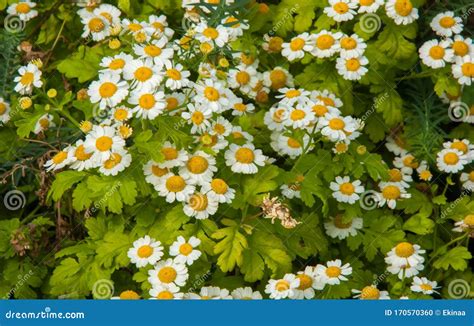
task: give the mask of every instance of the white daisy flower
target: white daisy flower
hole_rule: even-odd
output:
[[[281,37],[277,36],[272,36],[268,34],[264,34],[263,37],[264,42],[262,43],[262,47],[266,52],[271,53],[280,53],[282,48],[282,45],[284,41]]]
[[[412,266],[408,264],[406,265],[398,266],[400,265],[390,265],[387,267],[387,271],[395,275],[397,275],[400,280],[404,279],[405,278],[410,278],[414,276],[420,274],[418,273],[424,269],[424,265],[422,263],[418,263],[418,264]]]
[[[254,137],[247,132],[243,131],[241,127],[239,126],[234,126],[230,135],[231,140],[240,144],[246,142],[252,142]]]
[[[163,247],[161,246],[161,242],[154,239],[146,235],[146,236],[137,240],[133,242],[133,247],[128,250],[127,255],[130,259],[131,263],[135,264],[139,268],[144,267],[149,264],[153,265],[159,261],[163,255]]]
[[[124,28],[123,31],[124,34],[130,34],[136,37],[138,36],[145,41],[146,41],[150,40],[152,35],[155,33],[155,29],[147,23],[145,22],[141,22],[135,19],[134,20],[124,19],[123,18],[121,25]]]
[[[303,137],[303,143],[300,142],[300,140],[294,138],[278,132],[274,132],[271,136],[272,141],[271,144],[272,148],[277,152],[282,155],[287,155],[291,157],[289,158],[295,159],[303,153],[303,148],[307,147],[310,140],[309,135],[305,134]]]
[[[184,105],[184,101],[186,100],[186,96],[182,93],[174,92],[170,94],[165,94],[165,100],[167,105],[165,108],[165,112],[166,112],[171,116],[173,116],[181,113],[181,110],[183,110],[182,106]]]
[[[221,112],[229,108],[229,95],[230,91],[224,87],[221,82],[210,79],[206,79],[195,85],[196,96],[195,102],[200,104],[203,107],[213,112]]]
[[[49,160],[44,164],[44,168],[45,167],[47,172],[61,169],[72,162],[72,154],[70,150],[70,148],[65,148],[56,154]]]
[[[460,151],[465,155],[466,155],[469,162],[470,163],[473,159],[474,161],[474,144],[471,144],[469,140],[465,139],[459,140],[460,139],[455,139],[452,141],[444,142],[443,147],[447,149],[456,149]]]
[[[165,63],[165,77],[166,79],[165,86],[171,90],[177,90],[187,86],[191,83],[188,78],[190,76],[190,72],[186,70],[183,70],[183,66],[179,63],[173,66],[173,64],[169,61]]]
[[[152,160],[149,160],[143,167],[143,171],[145,176],[145,180],[149,183],[156,187],[161,183],[163,179],[165,179],[170,176],[170,172],[169,168],[162,167],[161,164],[157,163]]]
[[[266,112],[264,118],[264,122],[268,129],[274,131],[281,131],[285,129],[284,121],[286,120],[289,114],[290,109],[292,108],[287,105],[278,103],[271,107],[269,111]]]
[[[463,36],[459,35],[455,35],[453,39],[446,39],[449,43],[450,50],[447,51],[452,51],[453,57],[453,62],[457,56],[461,58],[467,55],[471,56],[472,58],[474,55],[474,47],[471,38],[464,38]]]
[[[462,173],[460,177],[460,181],[462,182],[462,187],[465,189],[472,191],[474,191],[474,170],[470,171],[472,172],[466,173]]]
[[[150,26],[154,28],[154,36],[158,38],[164,35],[166,37],[170,40],[173,36],[174,32],[171,28],[168,27],[167,17],[164,15],[157,16],[155,15],[150,15],[148,18],[148,22]]]
[[[38,134],[44,131],[46,131],[56,126],[56,125],[53,120],[54,118],[52,115],[48,114],[43,114],[38,120],[35,125],[33,132],[36,134]]]
[[[240,20],[233,16],[229,16],[229,17],[222,19],[221,22],[227,29],[228,34],[229,36],[229,40],[235,40],[239,37],[243,35],[243,31],[249,29],[249,25],[247,20]]]
[[[388,150],[394,154],[398,156],[406,153],[408,151],[403,147],[407,145],[406,144],[401,137],[389,135],[390,136],[387,136],[385,145]]]
[[[289,199],[297,198],[301,198],[301,192],[300,190],[301,186],[297,183],[293,183],[295,184],[283,184],[280,188],[282,195]]]
[[[129,86],[126,82],[121,80],[120,76],[114,73],[106,72],[106,73],[99,75],[99,80],[91,83],[88,90],[88,94],[92,103],[99,103],[101,111],[107,107],[112,108],[116,106],[122,102],[128,94],[128,90]]]
[[[178,236],[177,240],[170,246],[169,252],[170,256],[175,257],[174,260],[180,263],[184,263],[188,265],[192,265],[194,261],[198,259],[201,255],[201,251],[194,249],[201,244],[201,240],[193,236],[192,235],[187,242],[183,236]]]
[[[354,0],[355,3],[359,5],[358,13],[375,13],[385,2],[385,0]]]
[[[163,147],[159,150],[164,157],[164,161],[159,164],[162,168],[171,168],[179,166],[183,166],[188,159],[188,153],[184,150],[179,150],[167,140],[163,145]]]
[[[357,13],[355,9],[357,8],[357,4],[349,0],[329,0],[330,7],[324,7],[324,13],[328,16],[332,18],[337,22],[342,22],[352,20]]]
[[[431,281],[424,277],[418,278],[420,277],[415,276],[412,283],[411,288],[410,286],[411,291],[416,292],[422,292],[423,294],[427,294],[429,295],[435,293],[439,293],[439,292],[435,290],[441,288],[438,286],[436,281]]]
[[[165,96],[163,91],[153,91],[147,88],[142,88],[141,90],[137,90],[131,93],[131,94],[127,102],[135,106],[132,110],[133,113],[135,113],[136,117],[146,119],[152,120],[161,114],[162,114],[166,106]]]
[[[206,219],[213,215],[217,212],[219,202],[214,197],[210,197],[206,194],[202,193],[194,193],[186,199],[183,209],[184,213],[188,216],[193,217],[200,220],[202,219]]]
[[[278,66],[272,69],[274,70],[264,72],[263,77],[263,82],[264,86],[271,88],[273,90],[277,90],[281,88],[288,87],[293,87],[294,83],[293,81],[293,77],[288,70]]]
[[[310,42],[310,37],[309,33],[303,33],[299,35],[294,37],[293,37],[289,43],[283,43],[281,52],[282,56],[286,57],[289,61],[293,61],[297,59],[302,59],[306,52],[311,52],[314,46]]]
[[[441,68],[445,66],[447,62],[451,62],[453,58],[453,52],[446,50],[449,46],[449,41],[445,40],[441,41],[435,40],[431,40],[424,43],[419,49],[419,55],[422,61],[425,65],[434,69]]]
[[[341,260],[337,259],[332,261],[328,261],[326,264],[327,266],[319,264],[315,267],[315,272],[316,278],[318,278],[325,284],[333,285],[337,285],[341,283],[341,281],[346,281],[348,280],[346,276],[352,275],[352,268],[349,263],[342,265]]]
[[[127,63],[132,61],[134,57],[130,55],[125,53],[121,53],[111,57],[104,57],[101,62],[100,65],[101,67],[106,68],[101,70],[101,72],[110,72],[120,74],[124,71],[123,70]]]
[[[338,41],[343,35],[341,32],[333,33],[326,30],[323,30],[318,33],[311,35],[312,43],[314,45],[311,54],[318,58],[325,58],[330,57],[336,53],[338,49]]]
[[[254,145],[250,143],[240,146],[235,144],[231,144],[228,149],[225,153],[226,165],[229,166],[234,173],[253,174],[258,173],[258,166],[264,166],[265,157],[260,149],[255,149]]]
[[[342,76],[347,80],[359,80],[369,71],[365,66],[369,63],[368,59],[364,56],[359,57],[345,58],[338,58],[336,62],[336,66],[338,73]]]
[[[474,228],[474,214],[469,214],[462,220],[455,223],[455,228],[452,229],[452,231],[457,232],[464,232],[468,231],[471,232]]]
[[[459,84],[466,85],[470,86],[474,79],[474,69],[473,56],[467,55],[463,57],[456,57],[455,62],[452,66],[452,71],[454,78],[456,78]]]
[[[232,105],[232,115],[235,116],[240,116],[245,115],[248,113],[253,113],[255,109],[255,108],[254,104],[250,103],[243,103],[243,101],[241,98],[237,98]]]
[[[131,81],[131,86],[137,90],[145,89],[152,90],[159,86],[163,78],[163,73],[160,66],[156,65],[149,59],[144,60],[138,59],[127,63],[124,69],[123,73],[124,79]]]
[[[233,298],[233,299],[240,300],[261,300],[262,296],[260,292],[258,291],[254,291],[251,287],[247,287],[243,288],[241,286],[241,288],[237,288],[233,290],[231,294]]]
[[[437,153],[437,166],[440,171],[448,173],[456,173],[463,170],[465,165],[469,164],[468,157],[464,153],[457,149],[444,149]]]
[[[122,149],[116,152],[112,152],[109,158],[103,162],[99,169],[100,172],[105,175],[110,175],[114,176],[121,172],[130,166],[132,159],[131,155],[125,150]]]
[[[167,63],[170,64],[174,54],[174,50],[170,47],[167,47],[168,39],[164,37],[157,40],[153,40],[149,43],[145,45],[139,44],[134,45],[133,49],[137,56],[141,59],[145,59],[152,60],[152,62],[160,68],[166,65]]]
[[[286,274],[283,278],[278,280],[270,279],[268,283],[265,288],[265,293],[267,293],[271,299],[284,299],[289,297],[293,297],[295,293],[295,289],[300,285],[300,279],[295,276],[297,275],[291,274]]]
[[[321,91],[317,90],[313,90],[310,95],[310,99],[314,101],[314,102],[321,101],[325,104],[323,105],[329,106],[335,108],[339,108],[343,106],[343,104],[340,98],[339,98],[333,93],[327,90],[323,90]]]
[[[124,106],[120,106],[118,107],[117,107],[112,110],[111,118],[115,120],[117,122],[125,122],[132,118],[132,113],[130,109]]]
[[[410,176],[413,172],[413,169],[415,169],[419,167],[419,163],[413,155],[405,151],[403,152],[402,152],[400,157],[395,157],[393,163],[396,168],[401,169],[403,173],[410,174]]]
[[[278,90],[280,94],[276,95],[275,97],[279,99],[280,99],[280,104],[285,104],[291,106],[297,103],[301,105],[306,104],[309,100],[309,98],[310,92],[303,89],[289,88],[284,87]]]
[[[211,133],[216,135],[220,137],[225,137],[229,135],[232,131],[232,124],[227,120],[221,116],[219,116],[212,124],[209,130]]]
[[[218,178],[214,178],[208,183],[204,183],[202,186],[201,191],[209,197],[214,199],[221,203],[231,203],[235,196],[235,190],[229,187],[227,183],[222,179]]]
[[[81,21],[84,26],[84,30],[81,38],[87,38],[91,36],[93,40],[97,42],[101,41],[110,36],[110,23],[105,17],[100,15],[96,15],[91,13],[82,17]]]
[[[195,184],[201,185],[211,181],[213,174],[217,171],[216,162],[215,158],[208,154],[202,151],[198,151],[190,156],[186,163],[180,170],[180,174],[187,179],[190,183]]]
[[[356,130],[356,125],[353,118],[349,116],[344,117],[337,115],[328,114],[318,120],[318,126],[321,130],[322,135],[327,136],[331,141],[335,142],[344,140],[347,138],[347,134],[352,133]]]
[[[172,283],[168,283],[170,284],[158,284],[153,286],[149,291],[150,299],[161,300],[174,300],[183,299],[184,294],[181,292],[179,287]]]
[[[325,284],[321,282],[316,279],[316,274],[315,267],[307,266],[304,271],[300,271],[297,273],[296,278],[299,279],[299,283],[298,287],[293,290],[293,295],[289,297],[292,299],[313,299],[315,295],[315,289],[320,290],[324,288]]]
[[[330,217],[330,222],[323,223],[326,231],[326,234],[332,238],[337,238],[340,240],[344,239],[350,236],[357,236],[357,231],[363,228],[363,219],[358,217],[353,218],[352,220],[345,223],[342,221],[343,217],[342,215],[338,215],[334,218]]]
[[[103,162],[109,159],[112,154],[119,152],[124,148],[125,144],[125,140],[120,137],[116,132],[115,128],[108,126],[94,126],[92,130],[87,134],[84,144],[86,152],[93,153],[92,160],[96,160],[100,162]]]
[[[388,183],[389,182],[395,183],[404,188],[409,188],[409,183],[413,181],[411,174],[407,173],[407,169],[401,169],[393,168],[388,171],[389,177]]]
[[[433,175],[429,169],[428,165],[426,161],[421,161],[419,167],[417,168],[418,176],[421,180],[426,181],[431,181]]]
[[[185,285],[188,278],[189,277],[188,270],[185,264],[176,261],[172,259],[168,259],[160,261],[155,265],[154,269],[148,271],[149,276],[148,280],[152,285],[154,287],[158,285],[168,285],[173,284],[180,287]]]
[[[287,116],[283,123],[286,127],[291,127],[295,129],[302,128],[306,127],[315,122],[315,117],[314,113],[311,108],[305,105],[297,105],[297,106],[290,108]]]
[[[257,70],[253,66],[249,66],[241,64],[232,69],[229,70],[228,75],[227,81],[230,88],[239,89],[242,93],[246,94],[251,93],[252,89],[256,87],[258,81]]]
[[[219,47],[223,47],[227,44],[229,37],[226,27],[220,25],[215,28],[208,26],[206,22],[200,22],[195,28],[196,33],[195,38],[202,43],[214,43]]]
[[[387,257],[385,257],[385,261],[387,264],[402,267],[411,266],[415,266],[424,262],[424,258],[420,255],[425,253],[425,250],[422,250],[419,245],[406,242],[402,242],[398,244],[387,253]]]
[[[166,175],[166,177],[160,179],[159,184],[155,188],[158,192],[160,196],[165,197],[167,202],[170,203],[177,201],[184,202],[195,190],[195,186],[191,184],[188,180],[184,178],[180,175],[176,175],[171,173]]]
[[[120,20],[121,12],[118,8],[112,5],[108,4],[101,4],[98,8],[94,9],[93,14],[97,16],[101,16],[105,18],[108,22],[110,24],[115,24],[119,25],[120,24]]]
[[[38,15],[38,11],[32,9],[36,7],[36,3],[28,0],[22,0],[17,3],[13,3],[8,7],[7,12],[10,15],[14,15],[19,17],[19,19],[26,22],[32,19]]]
[[[379,291],[375,285],[371,285],[365,287],[361,290],[352,289],[352,293],[355,293],[354,298],[357,298],[361,300],[379,300],[390,299],[388,291]]]
[[[431,21],[430,25],[433,30],[438,36],[445,37],[450,37],[454,34],[460,34],[463,30],[463,25],[461,17],[455,17],[453,11],[448,11],[441,13],[437,14]]]
[[[361,184],[361,180],[356,180],[351,183],[349,175],[343,177],[337,176],[334,182],[330,182],[330,189],[334,191],[332,195],[337,201],[346,203],[353,204],[361,197],[358,195],[364,192],[364,188]]]
[[[387,16],[393,19],[397,25],[407,25],[413,22],[418,19],[419,15],[418,14],[418,9],[413,7],[411,0],[387,0],[385,7]]]
[[[406,198],[410,198],[411,194],[407,193],[405,188],[398,183],[390,182],[380,182],[379,187],[381,192],[379,196],[377,196],[378,202],[378,207],[382,207],[386,204],[391,209],[395,209],[397,201]]]
[[[91,159],[93,154],[92,152],[87,152],[83,140],[78,140],[75,145],[70,148],[72,161],[70,168],[75,170],[80,171],[86,170],[97,166],[101,163]]]
[[[211,300],[220,300],[224,299],[229,300],[227,299],[232,299],[232,297],[227,289],[222,289],[218,287],[212,286],[208,286],[210,287],[202,287],[199,294],[191,293],[189,295],[189,299]]]
[[[7,102],[1,97],[0,98],[0,122],[4,124],[6,124],[10,119],[10,113],[11,109],[10,108],[10,104]]]
[[[43,83],[41,80],[42,73],[35,64],[30,63],[26,66],[21,66],[18,71],[19,76],[15,77],[14,80],[17,84],[14,89],[17,92],[22,95],[27,95],[31,94],[34,88],[38,88],[42,87]]]
[[[337,49],[340,53],[341,58],[347,59],[350,58],[357,58],[362,56],[367,46],[363,39],[356,34],[352,34],[351,36],[346,35],[342,36],[336,44]]]
[[[181,115],[183,119],[187,120],[187,124],[192,124],[191,133],[194,134],[206,131],[210,127],[210,123],[209,119],[211,118],[212,112],[204,107],[196,106],[190,102],[187,106],[189,112],[183,112]]]

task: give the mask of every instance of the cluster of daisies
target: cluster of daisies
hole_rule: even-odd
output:
[[[441,40],[435,39],[427,41],[419,48],[419,55],[423,63],[427,66],[433,69],[443,68],[448,64],[452,64],[451,69],[453,75],[457,80],[460,85],[470,85],[474,80],[474,64],[473,60],[474,52],[474,47],[471,38],[464,38],[461,34],[463,30],[462,18],[454,16],[454,12],[449,11],[439,14],[434,17],[430,24],[431,27],[436,34],[442,38]]]
[[[7,13],[10,15],[16,16],[22,21],[26,22],[34,18],[38,15],[38,11],[33,9],[36,7],[36,3],[29,0],[21,0],[16,3],[10,4],[8,8],[7,9]]]

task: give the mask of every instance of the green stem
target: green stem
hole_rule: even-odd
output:
[[[66,111],[62,110],[58,110],[57,112],[61,115],[66,118],[78,128],[80,128],[80,123],[74,118]]]

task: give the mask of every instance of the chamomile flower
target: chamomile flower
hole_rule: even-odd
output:
[[[264,166],[265,157],[260,149],[255,149],[254,145],[250,143],[240,146],[235,144],[231,144],[225,154],[226,165],[229,166],[234,173],[253,174],[258,173],[258,166]]]
[[[160,66],[156,65],[149,59],[144,60],[139,59],[129,62],[125,67],[123,73],[124,79],[131,81],[131,86],[137,90],[147,89],[152,90],[159,86],[163,78],[163,73]]]
[[[310,43],[310,38],[309,33],[303,33],[299,35],[294,37],[293,37],[289,43],[282,43],[282,49],[281,54],[285,57],[290,61],[294,61],[294,60],[303,58],[306,52],[310,52],[313,47]]]
[[[105,175],[110,175],[114,176],[121,172],[130,166],[132,159],[131,155],[125,150],[122,149],[115,152],[112,152],[109,158],[103,162],[99,169],[100,172]]]
[[[315,121],[315,117],[314,113],[311,108],[305,105],[297,105],[289,109],[286,119],[282,122],[285,126],[295,128],[293,129],[303,128],[308,126]]]
[[[177,286],[184,286],[189,276],[187,266],[184,264],[176,261],[172,259],[167,259],[160,261],[156,264],[154,269],[148,271],[149,276],[148,280],[153,286],[162,285],[168,285],[173,284]]]
[[[171,39],[174,33],[172,29],[168,27],[167,17],[164,15],[157,16],[155,15],[150,15],[148,18],[148,22],[150,26],[154,28],[154,35],[155,37],[159,37],[163,36],[163,35],[169,39]]]
[[[247,20],[244,20],[240,19],[240,20],[233,16],[229,16],[229,17],[222,19],[221,22],[227,29],[227,31],[229,36],[229,40],[234,40],[243,35],[243,31],[249,29],[249,25]]]
[[[218,208],[218,202],[214,197],[210,197],[206,194],[202,193],[195,193],[187,197],[184,205],[183,210],[186,215],[200,220],[202,219],[206,219],[210,216],[214,215]]]
[[[358,57],[362,56],[367,46],[367,44],[356,34],[349,35],[351,36],[346,35],[342,36],[338,41],[336,45],[340,53],[341,58],[346,59],[351,58]]]
[[[4,124],[6,124],[10,119],[10,113],[11,109],[10,108],[10,104],[7,102],[1,97],[0,98],[0,122]]]
[[[34,18],[38,15],[38,14],[37,10],[32,9],[36,7],[36,3],[28,0],[22,0],[17,3],[13,3],[8,7],[7,12],[9,15],[13,15],[18,16],[20,20],[26,22]]]
[[[201,185],[211,181],[213,174],[217,171],[216,162],[215,158],[208,154],[202,151],[198,151],[190,156],[186,163],[180,170],[180,174],[187,179],[190,183],[195,184]]]
[[[133,35],[134,37],[138,37],[139,39],[143,39],[143,41],[146,41],[150,39],[154,32],[155,31],[153,27],[149,25],[145,22],[141,22],[135,19],[134,20],[124,19],[123,19],[121,24],[124,29],[123,28],[123,33]]]
[[[166,106],[166,104],[164,92],[160,91],[153,91],[147,88],[146,88],[132,92],[128,100],[129,103],[136,106],[132,110],[133,113],[135,113],[136,117],[151,120],[155,119],[158,115],[162,114]]]
[[[190,76],[190,72],[185,70],[183,66],[179,63],[174,65],[168,60],[165,64],[165,80],[166,78],[165,86],[171,90],[177,90],[187,86],[191,83],[188,78]]]
[[[40,117],[36,123],[34,128],[33,131],[36,135],[40,133],[56,126],[56,125],[53,120],[55,118],[51,115],[49,114],[45,114]]]
[[[115,108],[112,110],[111,118],[115,120],[117,122],[125,122],[129,120],[132,116],[132,113],[130,109],[124,106],[120,106]]]
[[[459,232],[472,231],[470,230],[474,229],[474,214],[470,214],[466,216],[465,215],[464,219],[455,223],[455,228],[454,228],[451,230],[455,232]]]
[[[263,77],[263,82],[264,86],[271,88],[273,90],[277,90],[281,88],[288,87],[293,87],[294,83],[293,81],[293,77],[288,70],[278,66],[272,69],[274,70],[264,72]]]
[[[448,149],[444,149],[437,153],[437,166],[440,171],[448,173],[456,173],[464,169],[464,166],[468,164],[468,157],[464,153],[457,149],[452,148]]]
[[[271,53],[280,53],[282,49],[282,45],[284,41],[281,37],[267,34],[264,34],[263,38],[264,42],[262,43],[262,47],[266,52]]]
[[[379,184],[380,192],[381,190],[380,196],[377,196],[378,202],[378,206],[381,207],[387,204],[388,207],[395,210],[397,201],[406,198],[410,198],[411,194],[407,193],[405,188],[398,183],[390,182],[380,182]]]
[[[413,266],[424,263],[424,258],[420,255],[425,253],[425,250],[422,250],[419,245],[406,242],[402,242],[398,244],[388,252],[385,258],[385,263],[396,266]]]
[[[170,284],[161,284],[155,285],[150,289],[149,294],[151,298],[149,299],[164,300],[173,300],[182,299],[184,295],[176,285],[172,283],[168,283]]]
[[[149,264],[153,265],[159,261],[163,255],[163,247],[161,246],[161,242],[154,239],[146,235],[146,236],[137,240],[133,242],[133,247],[128,250],[127,255],[130,259],[130,261],[134,264],[139,268],[144,267]]]
[[[188,124],[192,124],[191,133],[195,134],[196,133],[203,132],[210,127],[210,123],[209,119],[210,119],[212,114],[209,110],[205,108],[200,106],[198,107],[191,103],[190,102],[187,106],[189,112],[183,112],[181,115],[183,119],[187,120]]]
[[[421,161],[419,167],[417,168],[418,176],[421,180],[426,181],[426,182],[431,181],[433,175],[429,169],[428,165],[426,161]]]
[[[92,130],[87,134],[84,144],[86,152],[93,153],[92,159],[101,162],[108,160],[113,153],[118,152],[125,146],[125,141],[118,135],[113,127],[107,126],[94,126]]]
[[[210,287],[202,287],[200,291],[199,295],[195,294],[190,294],[190,299],[212,300],[232,299],[232,297],[227,289],[222,289],[218,287],[212,286],[208,286]]]
[[[352,293],[355,293],[354,298],[357,298],[361,300],[379,300],[390,299],[388,291],[380,291],[375,285],[371,285],[365,287],[361,290],[352,289]]]
[[[17,83],[14,89],[17,92],[22,95],[27,95],[31,94],[34,88],[38,88],[42,87],[43,83],[41,80],[42,73],[35,64],[30,63],[26,66],[21,66],[18,71],[19,76],[15,77],[13,81]]]
[[[368,59],[364,56],[359,57],[343,58],[338,58],[336,62],[336,66],[338,73],[342,76],[347,80],[360,80],[369,70],[365,67],[368,63]]]
[[[299,279],[299,283],[298,287],[293,290],[293,295],[289,298],[294,299],[313,299],[315,295],[315,289],[320,290],[324,289],[324,284],[316,279],[315,267],[307,266],[304,271],[299,271],[296,276],[297,279]]]
[[[335,142],[344,140],[347,138],[347,134],[356,131],[356,125],[353,118],[349,116],[343,117],[338,115],[328,114],[318,120],[318,126],[321,130],[322,135],[327,136],[331,141]]]
[[[271,299],[284,299],[289,297],[293,297],[295,293],[295,289],[300,285],[300,279],[295,276],[297,275],[291,274],[285,274],[283,278],[276,280],[271,278],[265,288],[265,293],[267,293]]]
[[[406,152],[402,152],[400,157],[395,157],[394,161],[393,162],[394,166],[401,170],[405,173],[410,175],[413,173],[413,169],[415,169],[419,167],[419,163],[413,155],[405,151]]]
[[[255,109],[255,108],[254,104],[250,103],[243,103],[243,99],[238,98],[237,99],[232,105],[232,115],[235,116],[240,116],[245,115],[248,113],[253,113]]]
[[[83,17],[81,21],[84,26],[84,30],[81,36],[84,38],[91,37],[94,41],[98,42],[103,40],[110,35],[110,24],[108,20],[104,16],[92,14],[90,14]]]
[[[442,68],[449,62],[453,60],[452,52],[447,50],[450,42],[446,40],[442,41],[435,40],[431,40],[426,42],[420,47],[419,51],[419,55],[425,65],[434,69]]]
[[[182,149],[182,150],[177,149],[176,146],[172,145],[169,141],[166,141],[160,151],[164,158],[164,161],[160,163],[160,166],[166,168],[171,168],[179,166],[183,166],[188,159],[188,155],[186,151]]]
[[[283,184],[280,188],[282,195],[289,199],[297,198],[301,198],[301,190],[300,192],[301,187],[300,184],[296,183],[292,184]]]
[[[339,108],[343,106],[343,104],[340,98],[339,98],[333,93],[327,90],[323,90],[321,91],[317,90],[313,90],[310,95],[310,99],[314,101],[314,102],[321,101],[325,104],[323,105],[329,106],[335,108]]]
[[[253,66],[249,66],[241,64],[235,67],[235,69],[230,69],[228,73],[228,77],[227,79],[229,87],[235,89],[239,89],[242,93],[247,94],[251,92],[256,85],[258,81],[257,70]]]
[[[57,170],[61,169],[70,163],[72,159],[72,154],[69,148],[65,148],[57,153],[49,160],[44,164],[44,166],[48,172],[50,171]]]
[[[463,36],[459,35],[455,35],[453,39],[448,39],[449,45],[451,50],[453,54],[453,62],[456,57],[460,57],[461,58],[467,55],[474,56],[474,47],[471,38],[464,38]]]
[[[374,13],[386,2],[383,0],[354,0],[359,6],[358,13]]]
[[[462,187],[467,190],[474,191],[474,170],[470,171],[472,172],[466,173],[462,173],[460,177],[460,181],[462,182]]]
[[[431,27],[436,34],[442,37],[450,37],[454,34],[458,34],[462,32],[463,28],[462,19],[459,17],[455,17],[453,11],[449,11],[437,14],[432,20],[430,24]]]
[[[227,30],[224,26],[220,25],[215,28],[208,26],[206,22],[202,22],[197,25],[195,29],[196,33],[195,37],[202,43],[214,43],[219,47],[223,47],[227,44],[229,37]]]
[[[284,104],[276,104],[275,106],[271,107],[269,111],[266,112],[264,118],[264,122],[268,129],[274,131],[282,131],[285,127],[284,122],[287,118],[290,110],[290,107]]]
[[[342,215],[338,215],[334,218],[330,217],[330,222],[323,223],[327,234],[332,238],[337,238],[340,240],[344,239],[350,236],[357,236],[357,231],[363,228],[363,219],[358,217],[352,218],[353,219],[344,223]]]
[[[152,60],[154,64],[160,67],[164,67],[166,63],[170,63],[174,53],[174,49],[167,47],[168,39],[163,37],[157,40],[154,40],[147,44],[134,44],[134,52],[138,55],[140,59],[145,59]]]
[[[103,110],[107,107],[112,108],[116,106],[122,102],[128,94],[128,90],[129,86],[126,81],[121,80],[120,75],[109,72],[105,72],[99,76],[99,80],[91,83],[88,90],[88,94],[92,103],[99,103],[99,107]]]
[[[314,45],[311,54],[318,58],[325,58],[330,57],[336,53],[338,49],[338,40],[344,35],[340,32],[334,33],[324,30],[323,30],[318,33],[312,36],[312,41]]]
[[[285,104],[291,106],[298,103],[299,104],[306,104],[309,100],[309,98],[310,92],[303,89],[289,88],[285,87],[278,90],[280,94],[276,95],[275,97],[280,100],[280,104]]]
[[[194,249],[201,244],[201,240],[193,236],[186,241],[183,236],[178,236],[177,240],[170,246],[170,253],[169,251],[170,256],[175,257],[174,260],[180,263],[184,263],[188,265],[192,265],[194,261],[198,259],[201,255],[201,251]]]
[[[133,58],[130,54],[121,53],[111,57],[104,57],[101,62],[100,65],[101,67],[106,68],[101,70],[103,72],[110,72],[114,73],[121,74],[127,62],[132,62]]]
[[[161,164],[157,163],[152,160],[150,160],[143,166],[143,170],[145,177],[146,181],[156,187],[162,182],[162,180],[167,178],[170,174],[171,173],[169,169],[161,166]]]
[[[216,200],[220,203],[231,203],[235,196],[235,190],[228,185],[225,180],[218,178],[214,178],[208,183],[204,183],[202,186],[201,191],[208,196]]]
[[[414,276],[420,274],[418,273],[424,269],[424,265],[422,263],[418,263],[418,264],[412,266],[408,264],[406,265],[390,265],[387,267],[387,271],[395,275],[397,275],[400,280],[404,279],[405,278],[410,278]]]
[[[443,147],[447,149],[456,149],[460,151],[465,155],[467,156],[468,162],[469,164],[473,159],[474,161],[474,144],[471,144],[469,140],[465,139],[459,140],[460,139],[455,139],[452,141],[444,142]]]
[[[195,101],[212,112],[221,112],[229,107],[229,91],[225,88],[221,82],[210,79],[206,79],[195,85],[196,95]]]
[[[316,277],[320,279],[323,283],[331,285],[337,285],[341,283],[341,281],[346,281],[349,279],[345,276],[348,276],[352,274],[352,268],[349,263],[342,265],[341,259],[337,259],[332,261],[328,261],[325,265],[318,264],[315,268]]]
[[[474,66],[473,59],[471,55],[466,55],[463,57],[456,57],[455,63],[452,66],[452,71],[454,78],[456,78],[459,84],[466,85],[470,86],[474,79]]]
[[[423,294],[427,294],[429,295],[435,293],[439,293],[439,292],[435,290],[441,287],[437,286],[437,282],[435,281],[431,281],[424,277],[418,278],[420,277],[415,276],[412,283],[411,288],[410,286],[411,291],[416,292],[422,292]]]
[[[388,171],[389,176],[389,180],[387,181],[395,183],[403,187],[407,188],[409,187],[409,183],[413,181],[411,174],[407,173],[407,170],[403,169],[402,169],[393,168]]]
[[[192,194],[194,193],[195,187],[186,179],[183,176],[170,173],[171,174],[166,174],[166,176],[160,179],[158,184],[155,188],[158,192],[160,196],[165,197],[167,202],[170,203],[177,201],[183,202]]]
[[[231,296],[232,294],[233,299],[240,300],[258,300],[262,299],[262,294],[258,291],[254,291],[251,287],[247,287],[243,288],[241,286],[241,288],[237,288],[232,291]]]
[[[337,22],[342,22],[352,20],[356,14],[357,4],[349,0],[329,0],[330,7],[325,7],[324,12],[327,16],[333,18]]]
[[[276,132],[271,135],[272,141],[271,145],[273,149],[283,155],[287,155],[293,159],[299,156],[303,153],[303,148],[307,147],[310,140],[309,135],[305,134],[303,137],[303,143],[299,142],[301,141],[290,136],[287,136],[282,133]]]
[[[411,0],[387,0],[385,7],[387,16],[393,19],[397,25],[407,25],[413,22],[418,19],[419,15],[418,14],[418,9],[413,7]]]
[[[234,126],[231,133],[229,137],[229,139],[233,142],[240,144],[247,142],[252,142],[254,138],[253,137],[250,133],[243,131],[241,127],[239,126]]]
[[[182,109],[179,107],[183,105],[183,104],[186,98],[186,96],[182,93],[174,92],[170,94],[165,94],[165,99],[166,103],[165,112],[166,112],[171,116],[175,115],[180,113]]]
[[[94,9],[93,14],[97,16],[101,16],[105,18],[107,20],[109,24],[120,24],[120,20],[121,12],[118,8],[112,5],[108,4],[101,4],[98,8]]]
[[[332,195],[337,201],[346,203],[353,204],[361,197],[358,195],[364,192],[364,188],[361,184],[361,180],[356,180],[351,183],[349,175],[343,177],[337,176],[334,182],[330,182],[330,189],[334,191]]]
[[[92,152],[87,152],[83,140],[78,140],[74,146],[70,147],[71,157],[72,162],[69,168],[79,171],[87,170],[96,166],[101,162],[96,162],[93,160],[91,158],[93,154]]]

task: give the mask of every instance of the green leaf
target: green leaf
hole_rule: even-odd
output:
[[[89,47],[81,45],[76,52],[69,56],[58,64],[57,69],[60,72],[64,74],[69,78],[77,78],[80,83],[82,83],[91,80],[97,76],[100,65],[99,65],[102,59],[106,54],[103,48],[98,46],[93,47]]]
[[[97,260],[100,265],[106,268],[110,268],[115,269],[129,265],[130,261],[127,255],[127,251],[131,246],[133,242],[128,235],[120,231],[106,233],[102,241],[98,244],[97,249]]]
[[[417,234],[424,235],[432,233],[435,225],[434,221],[428,217],[422,214],[416,214],[410,218],[404,223],[403,228],[405,230],[410,231]]]
[[[181,204],[179,204],[170,209],[166,210],[164,215],[160,216],[153,225],[150,230],[150,236],[155,238],[159,240],[163,243],[168,245],[172,243],[176,238],[178,234],[178,230],[186,223],[191,219],[183,212],[183,208]]]
[[[444,254],[433,263],[433,266],[438,269],[448,270],[450,267],[458,271],[462,271],[466,269],[468,265],[467,259],[468,260],[472,258],[471,254],[466,247],[455,247]]]
[[[240,226],[235,222],[225,218],[222,223],[227,226],[216,231],[212,236],[214,239],[221,240],[214,246],[214,253],[219,255],[217,262],[218,265],[223,272],[227,272],[233,270],[236,265],[241,267],[243,259],[242,253],[248,246],[247,238],[239,232]]]
[[[75,184],[82,180],[87,174],[86,172],[82,171],[63,171],[65,172],[58,173],[50,189],[48,196],[50,196],[53,200],[57,201],[61,198],[65,191],[71,188]]]

